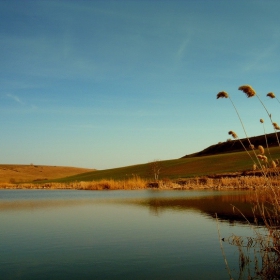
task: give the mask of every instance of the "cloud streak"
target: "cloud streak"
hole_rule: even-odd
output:
[[[279,50],[279,44],[275,43],[263,49],[257,49],[259,50],[254,53],[252,53],[252,57],[251,59],[244,68],[244,71],[253,71],[251,70],[268,71],[273,69],[277,69],[277,64],[279,61],[279,57],[277,53],[278,48]]]
[[[17,96],[10,94],[6,94],[6,95],[8,98],[13,100],[18,103],[22,105],[24,105],[24,101],[23,103]]]
[[[183,57],[190,42],[190,39],[188,38],[186,38],[180,45],[177,51],[176,56],[178,60],[181,60]]]

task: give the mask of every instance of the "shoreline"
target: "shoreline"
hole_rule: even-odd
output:
[[[37,182],[21,183],[0,183],[0,189],[43,189],[88,190],[140,190],[144,189],[159,190],[230,190],[228,189],[237,190],[252,190],[265,188],[266,186],[270,186],[280,187],[279,175],[270,176],[268,183],[266,176],[252,175],[242,175],[238,173],[231,174],[216,174],[216,176],[207,177],[187,178],[168,179],[168,178],[157,180],[158,181],[153,180],[143,179],[137,176],[129,179],[122,180],[104,179],[97,181],[90,181],[68,182],[61,183],[57,182],[49,182],[41,183]]]

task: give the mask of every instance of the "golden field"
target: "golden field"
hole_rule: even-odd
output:
[[[128,190],[147,189],[178,190],[207,189],[221,190],[230,189],[237,189],[241,190],[244,189],[249,190],[247,189],[255,190],[265,188],[267,184],[266,178],[262,176],[238,176],[234,177],[219,177],[221,176],[211,178],[207,177],[191,178],[180,178],[171,180],[169,179],[164,179],[156,181],[145,179],[136,176],[123,180],[104,179],[95,181],[58,182],[14,183],[0,183],[0,188],[9,189],[65,189],[88,190]],[[274,176],[270,178],[270,186],[279,187],[280,183],[279,176]]]
[[[44,180],[49,180],[61,178],[75,175],[87,172],[94,171],[94,169],[79,168],[73,167],[48,166],[38,165],[16,165],[0,164],[0,183],[13,183],[34,182],[38,182]]]

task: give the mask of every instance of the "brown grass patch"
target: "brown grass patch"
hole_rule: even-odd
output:
[[[71,167],[51,166],[35,165],[32,164],[28,165],[3,165],[3,163],[0,167],[0,183],[16,183],[33,182],[31,181],[38,182],[44,180],[50,180],[75,175],[82,173],[93,171],[94,169],[81,168]]]
[[[246,176],[230,177],[210,178],[208,177],[186,178],[171,180],[167,178],[162,180],[152,181],[135,176],[131,178],[123,180],[104,179],[97,181],[87,181],[75,182],[59,183],[55,182],[47,183],[24,183],[18,184],[4,183],[0,183],[0,188],[5,189],[65,189],[88,190],[133,190],[146,189],[150,188],[175,190],[178,189],[188,190],[193,189],[215,189],[219,190],[228,189],[252,189],[252,190],[265,188],[267,184],[267,179],[263,176]],[[280,187],[280,176],[275,176],[270,178],[270,185],[276,187]]]

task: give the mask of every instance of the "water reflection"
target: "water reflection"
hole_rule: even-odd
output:
[[[242,212],[251,223],[254,219],[252,209],[255,193],[251,191],[230,191],[226,192],[212,191],[64,191],[44,191],[40,190],[26,191],[16,190],[10,191],[2,190],[0,193],[0,211],[9,211],[32,210],[44,208],[55,208],[84,205],[89,204],[98,204],[102,203],[111,204],[134,205],[148,208],[150,213],[157,216],[166,211],[188,211],[190,210],[199,212],[204,215],[215,218],[215,213],[218,214],[219,219],[227,221],[231,223],[238,222],[244,223],[245,221],[239,211],[233,210],[233,205]]]
[[[214,212],[228,215],[227,220],[236,219],[231,216],[232,210],[229,204],[234,203],[241,207],[248,202],[251,194],[243,192],[233,192],[163,191],[58,191],[0,191],[0,274],[2,279],[227,279],[227,274],[221,254],[217,232],[216,222],[211,218]],[[238,265],[235,248],[228,248],[228,261],[233,269],[238,269]],[[221,223],[221,230],[225,236],[229,236],[232,232],[233,227],[227,223]],[[234,227],[235,234],[250,234],[248,228],[242,225]]]
[[[233,206],[240,210],[245,217],[251,222],[255,221],[254,220],[252,209],[254,193],[245,193],[233,195],[232,194],[219,196],[196,197],[186,198],[156,198],[144,200],[140,202],[133,202],[143,206],[149,207],[150,211],[155,215],[160,215],[163,211],[168,210],[183,211],[190,210],[194,210],[214,218],[216,213],[221,220],[226,220],[232,223],[235,222],[245,222],[244,218],[238,211],[233,209]]]

